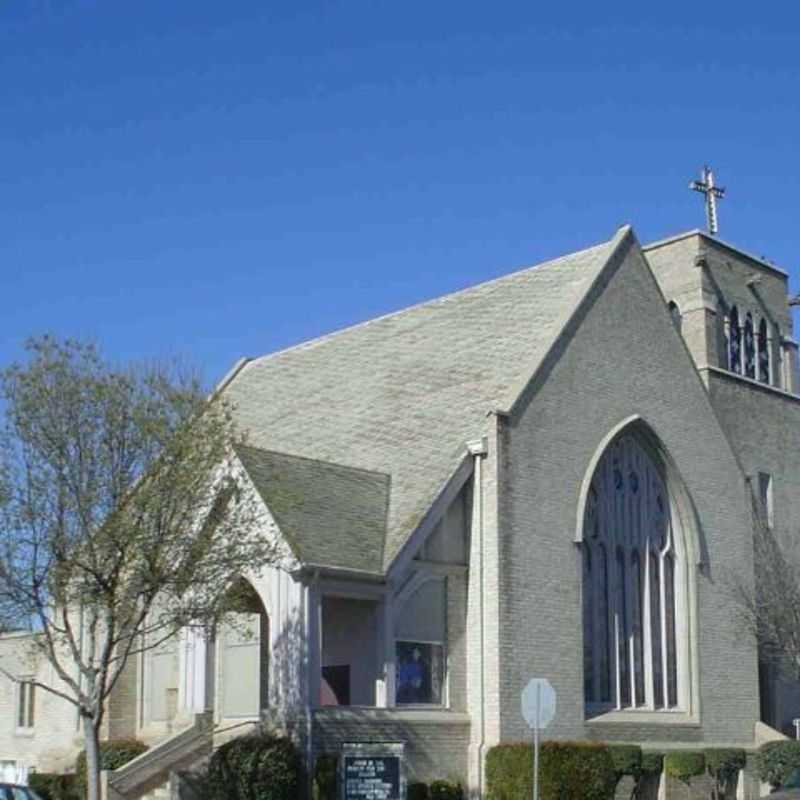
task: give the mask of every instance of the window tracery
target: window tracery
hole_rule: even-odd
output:
[[[679,563],[668,492],[662,473],[636,437],[628,433],[614,442],[600,460],[590,484],[584,516],[583,577],[584,689],[589,712],[618,709],[677,709],[679,700],[677,617]]]

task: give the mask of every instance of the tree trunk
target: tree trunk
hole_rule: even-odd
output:
[[[86,785],[87,791],[86,800],[100,800],[100,763],[99,740],[99,731],[92,718],[84,715],[82,717],[85,741],[86,761]]]

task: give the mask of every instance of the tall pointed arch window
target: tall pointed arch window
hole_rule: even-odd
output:
[[[685,571],[677,525],[663,470],[656,456],[631,432],[616,438],[601,459],[591,480],[584,515],[583,542],[583,653],[585,698],[588,715],[614,710],[679,710],[682,703],[681,664],[685,662],[687,645],[679,639],[680,623],[685,606],[680,589]]]
[[[731,309],[729,317],[729,369],[734,372],[741,373],[742,360],[741,353],[741,329],[737,307],[734,305]]]
[[[758,336],[758,362],[759,380],[765,383],[770,383],[770,345],[768,327],[766,319],[762,317],[759,325]]]
[[[755,341],[755,333],[752,315],[749,311],[745,316],[744,335],[744,375],[755,380],[756,374]]]

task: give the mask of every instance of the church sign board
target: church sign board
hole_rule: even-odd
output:
[[[377,744],[361,743],[343,744],[340,765],[341,800],[406,800],[406,782],[403,767],[403,753],[404,745],[400,743],[383,743]]]

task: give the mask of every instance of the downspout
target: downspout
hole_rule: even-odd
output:
[[[484,783],[483,767],[486,732],[485,717],[486,713],[485,662],[485,614],[484,591],[485,572],[484,567],[484,538],[482,460],[487,454],[487,442],[486,437],[467,443],[468,452],[474,458],[473,479],[472,535],[477,537],[477,545],[474,549],[478,559],[478,614],[480,626],[479,647],[479,690],[480,732],[477,748],[478,761],[477,770],[478,792],[482,795]]]

